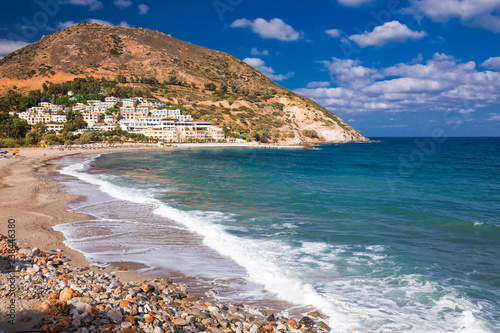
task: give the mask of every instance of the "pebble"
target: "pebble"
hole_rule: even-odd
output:
[[[325,323],[323,315],[316,311],[310,312],[298,322],[285,313],[278,315],[268,313],[255,307],[242,304],[226,304],[203,302],[189,294],[186,286],[175,284],[169,279],[156,279],[139,283],[131,281],[126,283],[121,282],[113,274],[90,271],[86,268],[75,269],[70,266],[63,252],[53,253],[36,248],[32,250],[21,249],[17,251],[25,255],[16,261],[16,283],[17,297],[24,299],[36,299],[42,301],[39,310],[48,314],[36,327],[52,331],[59,331],[88,333],[111,332],[134,333],[177,333],[200,332],[225,333],[286,333],[300,330],[304,333],[323,332],[330,332],[331,328]],[[0,255],[5,256],[1,249],[5,248],[6,238],[0,234]],[[8,293],[6,289],[0,289],[0,298],[7,298]],[[6,279],[6,274],[0,274],[1,279]],[[0,285],[7,285],[5,280],[1,280]]]

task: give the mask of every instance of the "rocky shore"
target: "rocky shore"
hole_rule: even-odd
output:
[[[151,333],[211,332],[216,333],[243,333],[300,332],[304,333],[327,332],[331,330],[319,312],[312,312],[301,318],[292,318],[286,313],[272,314],[245,304],[226,304],[204,301],[190,295],[186,285],[173,283],[170,279],[154,279],[142,281],[123,281],[114,274],[95,267],[73,267],[62,251],[53,250],[46,252],[37,248],[19,248],[5,236],[0,235],[0,249],[2,265],[0,299],[7,300],[6,304],[15,306],[0,311],[6,312],[7,322],[3,321],[1,331],[18,332],[17,323],[33,321],[31,316],[41,317],[30,331],[92,333],[96,332]],[[39,303],[36,314],[25,315],[16,313],[15,303],[22,300],[33,300]]]

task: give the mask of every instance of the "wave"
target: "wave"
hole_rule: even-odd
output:
[[[262,286],[280,299],[299,305],[316,307],[329,317],[335,332],[345,332],[354,330],[370,332],[397,332],[401,331],[416,332],[438,331],[443,332],[486,332],[481,321],[475,317],[481,311],[475,305],[454,294],[453,289],[447,290],[433,282],[424,280],[419,275],[403,275],[397,279],[392,276],[379,278],[343,277],[335,272],[339,269],[335,262],[344,253],[349,253],[349,258],[345,261],[348,270],[350,265],[371,265],[380,261],[390,262],[386,252],[386,247],[381,245],[363,246],[352,248],[339,246],[335,247],[319,242],[301,242],[299,247],[276,239],[254,239],[247,237],[239,237],[227,231],[232,228],[220,224],[221,220],[231,220],[233,216],[221,212],[193,211],[182,210],[152,197],[148,191],[135,188],[126,188],[110,183],[106,177],[86,172],[98,155],[88,160],[65,167],[60,172],[97,186],[101,191],[118,199],[152,207],[155,214],[180,223],[190,231],[201,236],[204,245],[231,259],[245,270],[247,274],[245,278]],[[287,224],[283,228],[296,229],[297,225]],[[303,268],[318,267],[318,270]]]

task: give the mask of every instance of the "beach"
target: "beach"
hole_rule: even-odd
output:
[[[196,296],[189,294],[182,279],[172,282],[164,276],[144,275],[132,271],[138,264],[121,262],[119,267],[104,268],[91,265],[83,254],[65,245],[63,233],[53,230],[55,225],[90,219],[88,215],[69,211],[67,204],[78,199],[77,195],[66,193],[58,182],[49,177],[55,173],[60,159],[65,157],[130,150],[130,147],[114,148],[68,150],[56,149],[20,149],[17,157],[0,159],[0,200],[2,207],[0,214],[0,235],[15,237],[15,261],[17,268],[11,267],[5,250],[1,260],[0,278],[3,285],[0,301],[0,331],[17,332],[35,328],[53,332],[66,331],[88,332],[100,327],[131,333],[136,332],[164,332],[169,327],[174,330],[198,323],[198,331],[203,327],[213,332],[232,331],[255,331],[265,325],[268,333],[279,327],[281,331],[290,329],[287,323],[297,328],[302,325],[292,319],[275,317],[269,318],[268,314],[253,307],[240,305],[228,314],[229,308],[216,302],[208,294],[203,302],[199,301],[200,290]],[[78,306],[82,307],[80,298],[93,298],[91,311],[96,321],[83,321],[82,317],[87,318],[87,312],[69,312]],[[176,312],[160,310],[158,300],[161,295],[166,303],[183,304],[184,313],[179,312],[178,306],[174,306]],[[142,294],[142,302],[157,310],[145,314],[134,296],[143,291],[149,298]],[[228,331],[230,321],[227,317],[238,315],[238,322],[248,322],[247,326],[239,325]],[[15,297],[9,297],[8,284],[15,280]],[[219,322],[209,322],[211,310],[215,319],[221,315],[226,317]],[[9,249],[8,237],[1,239],[2,250]],[[58,297],[64,293],[72,295],[61,301]],[[93,285],[89,292],[81,284]],[[123,315],[118,320],[112,316],[118,313]],[[122,308],[123,302],[135,304]],[[15,311],[10,308],[14,298]],[[14,321],[8,315],[15,313]],[[134,148],[135,149],[152,149],[152,147]],[[58,306],[64,304],[62,313]],[[47,302],[61,302],[56,305]],[[193,312],[199,316],[193,318]],[[329,327],[324,322],[322,327]]]

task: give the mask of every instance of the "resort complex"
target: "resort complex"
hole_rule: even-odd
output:
[[[125,98],[105,97],[104,101],[98,100],[89,100],[84,103],[79,102],[69,106],[58,105],[47,102],[41,102],[38,106],[29,108],[25,111],[17,114],[19,118],[27,121],[29,125],[45,124],[47,131],[61,132],[66,121],[68,112],[79,112],[87,124],[87,128],[81,129],[77,133],[89,130],[94,131],[109,131],[119,128],[130,133],[140,134],[166,142],[222,142],[226,140],[222,127],[215,125],[208,121],[194,120],[191,115],[183,115],[180,109],[173,108],[164,102],[149,101],[141,97]]]

